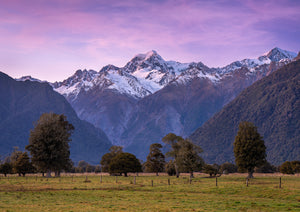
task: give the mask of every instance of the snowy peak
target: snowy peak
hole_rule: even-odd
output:
[[[213,83],[218,83],[223,79],[231,76],[242,68],[246,70],[246,75],[259,74],[266,71],[271,62],[278,64],[286,64],[296,57],[296,53],[275,48],[256,59],[245,59],[240,61],[236,61],[222,68],[210,68],[201,63],[181,63],[173,61],[165,61],[157,52],[153,50],[143,54],[139,54],[132,58],[124,67],[120,68],[113,65],[108,65],[104,67],[98,72],[91,70],[78,70],[73,76],[62,82],[57,82],[52,84],[56,91],[62,94],[70,100],[75,100],[80,92],[86,92],[94,88],[100,91],[105,89],[114,90],[118,92],[132,97],[136,99],[143,98],[158,91],[173,82],[183,84],[188,83],[195,78],[200,78],[209,80]]]
[[[28,81],[37,82],[41,82],[39,83],[44,82],[40,80],[32,77],[30,76],[24,76],[22,77],[14,80],[19,81]]]
[[[297,56],[297,54],[296,53],[280,49],[280,48],[276,47],[256,59],[244,59],[240,61],[236,61],[222,68],[217,69],[220,74],[224,74],[229,73],[241,68],[247,68],[252,72],[259,69],[262,65],[267,65],[271,63],[272,62],[287,63]]]
[[[284,50],[281,49],[277,47],[274,48],[268,52],[263,55],[264,56],[268,58],[272,61],[274,62],[278,62],[283,59],[287,59],[291,60],[297,56],[297,54],[296,53]]]

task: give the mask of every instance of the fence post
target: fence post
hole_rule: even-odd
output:
[[[168,179],[168,185],[170,185],[170,179]]]
[[[279,188],[281,188],[281,178],[280,176],[279,183]]]
[[[102,173],[100,176],[100,183],[102,183]]]
[[[248,188],[248,183],[249,179],[248,177],[246,181],[246,185]]]
[[[218,186],[217,177],[216,178],[216,188]]]

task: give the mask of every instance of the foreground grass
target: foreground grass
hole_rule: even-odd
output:
[[[95,175],[91,175],[87,177],[85,175],[77,176],[64,176],[60,178],[54,178],[48,179],[34,176],[26,177],[13,177],[0,179],[0,211],[300,211],[300,178],[296,176],[282,176],[282,188],[279,188],[279,176],[258,176],[249,182],[249,186],[246,188],[245,176],[239,175],[229,175],[218,178],[218,187],[214,178],[207,178],[202,175],[197,175],[190,184],[187,176],[182,176],[178,179],[174,177],[162,176],[158,177],[152,176],[142,176],[136,177],[136,184],[133,176],[127,177],[115,177]],[[168,178],[170,181],[170,186],[168,183]]]

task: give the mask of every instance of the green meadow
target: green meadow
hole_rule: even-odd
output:
[[[0,211],[300,211],[300,176],[276,175],[272,174],[268,175],[263,175],[255,174],[255,178],[250,180],[246,186],[245,175],[241,174],[223,175],[217,179],[217,186],[215,178],[209,178],[203,174],[196,174],[194,179],[190,180],[188,175],[183,175],[178,178],[166,176],[142,175],[134,177],[134,175],[127,177],[117,177],[99,174],[87,175],[84,174],[80,175],[65,175],[59,178],[46,178],[34,175],[26,177],[11,176],[0,178]],[[281,176],[281,189],[279,182]]]

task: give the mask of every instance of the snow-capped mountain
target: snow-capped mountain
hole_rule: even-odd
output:
[[[280,64],[285,64],[291,61],[297,54],[292,52],[286,51],[276,47],[270,51],[255,59],[245,59],[240,61],[236,61],[222,68],[210,68],[201,63],[181,63],[173,61],[165,61],[157,52],[153,50],[145,54],[138,54],[123,67],[121,68],[111,65],[105,66],[98,72],[91,70],[78,70],[74,75],[62,82],[57,82],[52,84],[55,90],[63,95],[71,101],[75,100],[80,92],[85,92],[96,87],[103,89],[110,89],[123,94],[128,95],[136,99],[141,99],[160,90],[170,83],[172,82],[183,83],[188,82],[195,77],[208,79],[215,83],[226,77],[233,74],[234,71],[242,68],[246,68],[249,70],[249,74],[261,71],[261,67],[265,65],[270,65],[271,62],[276,62]]]

